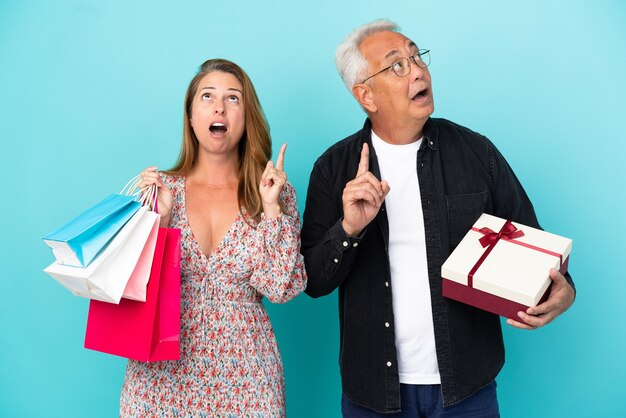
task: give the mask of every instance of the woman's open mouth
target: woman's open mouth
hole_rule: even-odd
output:
[[[209,128],[210,132],[214,134],[225,134],[227,131],[227,127],[222,123],[217,122],[212,124],[211,124]]]

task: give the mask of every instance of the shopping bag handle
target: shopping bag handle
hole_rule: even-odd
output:
[[[139,188],[139,184],[141,181],[141,176],[137,175],[129,180],[120,192],[121,195],[134,196],[142,205],[147,207],[151,211],[158,211],[157,206],[157,202],[158,194],[156,185],[147,186],[143,188]]]
[[[132,196],[138,196],[140,192],[140,190],[138,190],[138,185],[141,181],[141,179],[140,175],[136,175],[136,176],[130,179],[122,189],[119,194],[123,195]]]
[[[154,184],[140,189],[141,196],[139,200],[143,206],[145,206],[151,211],[158,212],[158,204],[157,206],[158,198],[158,193],[157,186]]]

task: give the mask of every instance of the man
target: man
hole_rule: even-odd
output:
[[[376,21],[356,28],[336,50],[336,63],[342,79],[368,116],[363,129],[332,146],[317,160],[311,174],[304,216],[302,246],[308,277],[307,293],[313,297],[325,296],[338,287],[341,338],[340,363],[343,390],[342,407],[344,417],[378,416],[473,417],[499,417],[494,379],[504,363],[504,350],[499,316],[442,297],[440,267],[483,211],[533,227],[539,227],[531,202],[506,161],[487,138],[447,120],[431,118],[434,109],[428,50],[421,50],[390,21]],[[519,314],[521,321],[507,320],[511,326],[532,330],[548,323],[572,305],[575,293],[571,278],[551,270],[552,288],[548,301]]]

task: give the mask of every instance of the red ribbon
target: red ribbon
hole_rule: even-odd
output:
[[[507,220],[498,233],[487,227],[485,227],[478,229],[473,227],[472,230],[479,232],[485,235],[479,239],[479,241],[483,248],[488,247],[470,271],[468,275],[468,286],[473,288],[473,276],[493,249],[499,240],[503,239],[509,241],[524,235],[523,231],[517,229],[510,220]]]
[[[487,227],[483,227],[477,231],[485,235],[479,240],[483,248],[484,248],[490,245],[494,244],[501,239],[509,240],[520,237],[524,235],[523,231],[517,229],[512,223],[513,222],[507,220],[499,232],[495,232]],[[475,227],[471,229],[476,230]]]

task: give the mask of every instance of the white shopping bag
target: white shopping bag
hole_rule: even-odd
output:
[[[118,233],[104,250],[85,268],[62,265],[57,262],[53,263],[44,270],[46,272],[74,294],[83,297],[117,304],[123,295],[126,287],[137,266],[146,246],[151,245],[153,256],[154,250],[154,240],[150,243],[150,237],[157,233],[159,225],[160,217],[157,213],[150,211],[145,206],[140,208]],[[150,275],[150,268],[143,264],[139,263],[138,275],[142,273]]]
[[[150,278],[151,270],[155,252],[159,227],[160,221],[160,215],[157,214],[158,218],[153,227],[146,243],[123,293],[122,298],[144,302],[146,301],[147,293],[147,285]],[[151,213],[155,212],[147,212]]]

